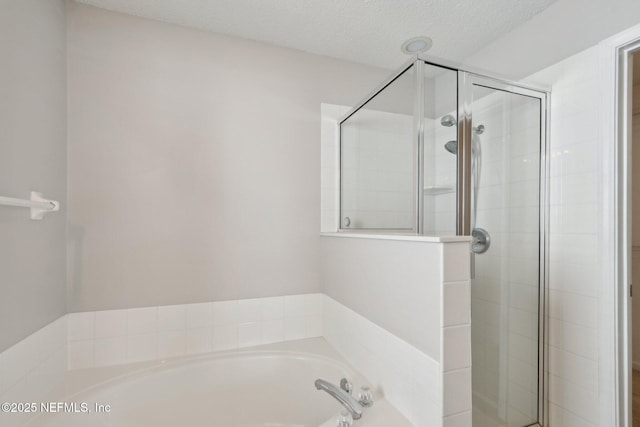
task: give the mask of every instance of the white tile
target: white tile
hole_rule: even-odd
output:
[[[30,402],[36,399],[33,399],[33,389],[29,385],[25,378],[13,386],[5,393],[3,398],[3,402]],[[23,421],[21,422],[16,422],[15,426],[21,426],[27,423]],[[22,414],[14,413],[12,415],[20,415]],[[7,414],[0,414],[0,416],[4,416]]]
[[[238,326],[238,347],[240,348],[258,345],[261,343],[261,337],[262,333],[261,328],[261,322],[250,322],[248,323],[240,323]]]
[[[561,406],[553,404],[550,404],[550,420],[549,425],[553,426],[570,427],[596,427],[598,424],[591,422],[593,421],[572,413]]]
[[[214,326],[213,331],[213,351],[217,351],[235,349],[238,347],[238,326],[235,322],[231,324],[224,325],[218,326]]]
[[[470,245],[467,243],[444,243],[442,247],[443,253],[443,282],[457,282],[470,280]]]
[[[285,317],[291,317],[304,316],[308,310],[307,309],[307,299],[305,295],[293,295],[284,297],[285,311]]]
[[[471,368],[462,369],[443,373],[443,414],[446,416],[469,411],[471,410]]]
[[[531,339],[537,339],[538,335],[538,314],[529,312],[528,311],[511,308],[508,312],[508,327],[510,332],[514,332]]]
[[[186,330],[169,330],[167,331],[160,331],[158,335],[158,358],[167,358],[183,356],[186,350]]]
[[[443,427],[472,427],[472,415],[471,411],[445,417],[444,418],[443,423]]]
[[[306,316],[306,337],[310,338],[313,337],[319,337],[323,335],[323,321],[321,315],[312,315],[310,316]]]
[[[190,304],[186,305],[186,325],[187,329],[200,328],[207,328],[212,326],[213,322],[212,303],[199,303],[195,304]]]
[[[125,336],[119,336],[121,337],[104,338],[95,340],[95,353],[94,360],[95,366],[106,366],[122,364],[126,363],[126,350],[127,340]]]
[[[5,368],[5,373],[4,373],[7,389],[11,388],[27,375],[31,367],[29,360],[25,352],[26,348],[23,342],[21,341],[3,352],[3,357]]]
[[[127,310],[127,335],[134,335],[154,333],[157,332],[158,326],[158,311],[157,307],[150,307],[146,308],[136,308]]]
[[[270,297],[261,299],[261,319],[265,320],[284,319],[284,297]]]
[[[596,390],[598,385],[598,361],[585,358],[570,352],[561,350],[554,347],[549,347],[549,367],[550,373],[587,389]]]
[[[285,318],[284,322],[285,330],[285,340],[293,340],[302,339],[306,338],[307,329],[306,324],[306,316],[300,316],[298,317],[289,317]]]
[[[415,394],[426,400],[434,403],[436,407],[441,408],[442,402],[442,381],[440,365],[438,362],[418,350],[412,351],[412,360],[411,365],[414,390]]]
[[[131,363],[151,360],[155,360],[158,356],[158,335],[155,333],[148,333],[150,334],[129,335],[127,338],[127,362]]]
[[[95,317],[95,312],[83,312],[81,313],[70,313],[68,319],[68,338],[70,341],[87,340],[94,339]]]
[[[309,294],[306,296],[307,310],[306,315],[320,315],[323,310],[323,295],[318,293],[314,294]]]
[[[443,329],[443,344],[442,363],[444,372],[456,369],[471,367],[471,327],[467,325],[465,326],[457,326],[447,327]]]
[[[62,380],[63,380],[68,369],[68,348],[64,346],[52,353],[42,364],[43,372],[46,378],[46,389],[43,394],[44,395],[55,387],[59,385]]]
[[[227,301],[215,302],[212,304],[213,320],[213,325],[217,326],[222,325],[232,324],[236,324],[238,320],[238,302],[234,300],[232,301]]]
[[[186,354],[198,354],[212,351],[213,346],[212,342],[213,338],[212,328],[198,328],[194,329],[188,329],[186,332]]]
[[[443,327],[470,323],[470,282],[451,282],[443,284],[443,305],[442,309],[443,323]]]
[[[261,299],[245,299],[238,301],[238,323],[257,322],[261,320]]]
[[[68,347],[68,368],[71,370],[89,368],[94,367],[94,340],[86,340],[84,341],[77,341],[69,342]]]
[[[598,298],[571,293],[562,292],[551,290],[549,296],[549,316],[566,321],[592,328],[597,328]]]
[[[597,334],[597,330],[551,318],[549,322],[549,344],[563,350],[568,351],[592,360],[597,360],[598,355]]]
[[[22,349],[22,353],[23,363],[26,370],[25,375],[35,367],[41,359],[39,352],[43,351],[42,345],[43,339],[43,330],[41,329],[22,340],[19,344]]]
[[[576,385],[563,380],[554,375],[549,375],[549,394],[551,402],[566,409],[575,414],[580,414],[580,416],[588,420],[597,419],[599,403],[598,394],[598,390],[590,390]]]
[[[266,344],[284,341],[284,319],[274,319],[272,320],[266,320],[262,321],[262,336],[261,343]]]
[[[158,307],[158,332],[179,331],[184,331],[186,327],[186,309],[185,305],[174,305],[170,306],[164,306]]]
[[[4,360],[4,357],[2,352],[0,352],[0,397],[8,389],[9,385],[7,379],[6,373],[9,369]]]
[[[126,316],[127,310],[110,310],[106,311],[99,311],[95,312],[95,338],[98,339],[106,338],[121,337],[126,335]]]

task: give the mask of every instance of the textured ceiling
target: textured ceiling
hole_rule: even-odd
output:
[[[318,0],[76,0],[83,3],[115,11],[259,41],[309,52],[386,68],[396,68],[408,58],[399,51],[401,43],[412,36],[425,35],[433,39],[434,45],[428,54],[454,61],[462,61],[478,50],[550,6],[555,0]]]

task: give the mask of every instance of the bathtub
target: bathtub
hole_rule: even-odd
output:
[[[119,367],[90,369],[70,372],[67,381],[50,400],[56,413],[41,412],[26,425],[36,427],[84,427],[88,426],[139,427],[143,426],[272,427],[302,427],[335,426],[335,419],[343,407],[329,395],[314,388],[314,379],[322,378],[338,384],[342,376],[352,381],[357,391],[361,385],[369,385],[364,378],[344,362],[321,337],[227,352]],[[374,389],[375,402],[354,425],[364,427],[392,426],[397,427],[411,427],[410,423]]]

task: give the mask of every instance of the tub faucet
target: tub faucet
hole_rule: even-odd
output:
[[[363,410],[362,406],[355,398],[348,394],[338,387],[322,379],[317,379],[315,382],[315,387],[319,390],[323,390],[333,397],[344,406],[345,409],[351,414],[352,418],[356,420],[361,418]]]

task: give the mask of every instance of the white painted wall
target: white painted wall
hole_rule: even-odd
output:
[[[316,292],[320,289],[319,275],[320,167],[319,156],[320,102],[352,105],[387,75],[386,71],[291,50],[104,11],[71,2],[69,6],[69,164],[69,311],[123,308]]]
[[[0,76],[0,194],[4,196],[29,199],[30,190],[41,191],[47,197],[61,201],[61,211],[48,215],[43,221],[31,221],[28,209],[0,207],[0,296],[0,352],[63,315],[66,310],[66,271],[65,267],[66,195],[66,39],[65,2],[61,0],[0,1],[0,61],[3,67]]]

